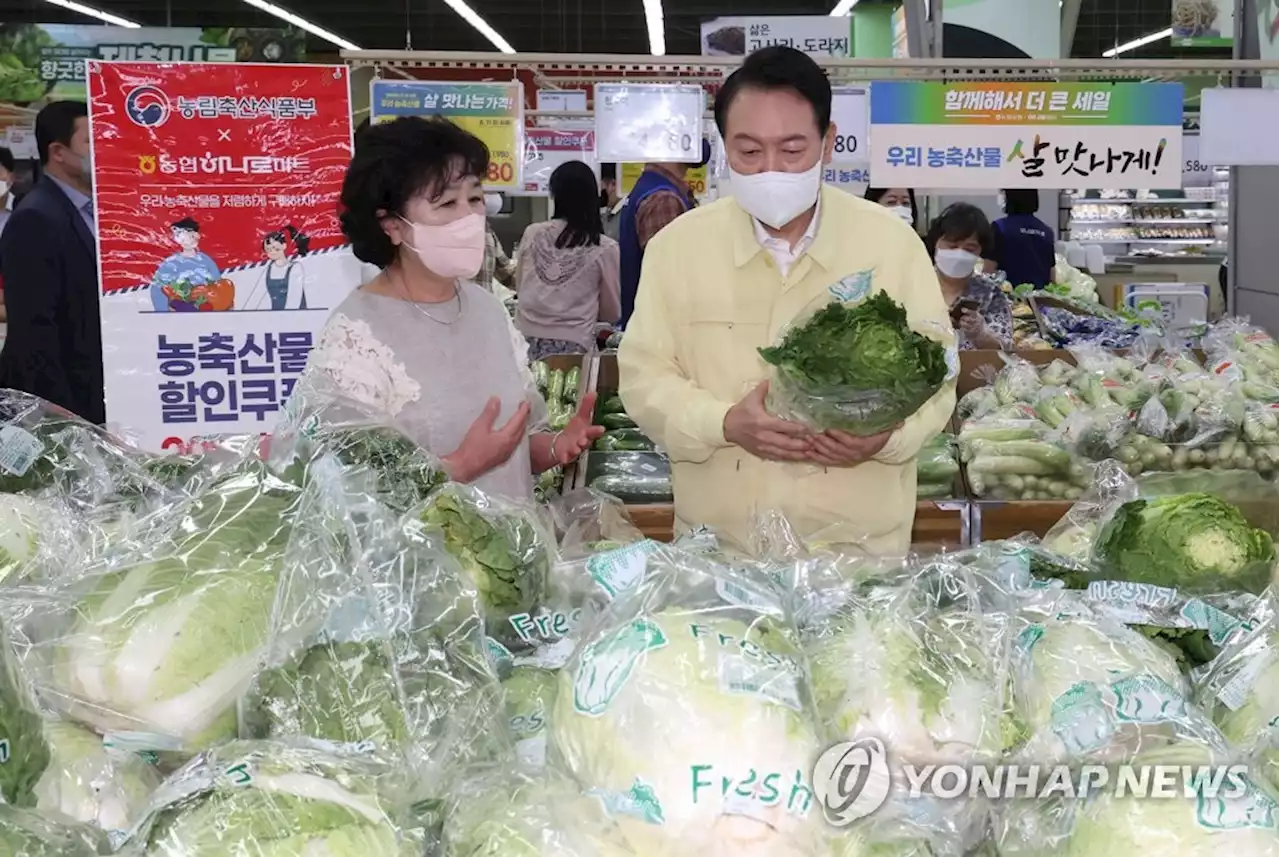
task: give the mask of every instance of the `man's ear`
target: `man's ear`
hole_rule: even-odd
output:
[[[833,122],[831,122],[823,139],[823,146],[822,163],[827,166],[832,162],[834,145],[838,132],[838,126]]]

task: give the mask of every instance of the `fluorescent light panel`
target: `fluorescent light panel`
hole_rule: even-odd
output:
[[[50,4],[101,20],[109,24],[127,28],[141,28],[141,24],[132,21],[98,9],[83,5],[73,0],[45,0]]]
[[[661,56],[666,54],[664,19],[661,0],[644,0],[643,4],[645,15],[651,55]]]
[[[445,0],[446,4],[482,35],[501,52],[507,54],[516,54],[515,49],[500,35],[477,13],[463,0]]]
[[[1123,53],[1130,51],[1156,41],[1172,37],[1172,29],[1168,28],[1161,31],[1152,33],[1117,47],[1107,50],[1102,53],[1103,57],[1111,58]]]
[[[337,35],[266,0],[242,0],[247,4],[278,18],[339,47],[348,50],[362,50],[359,46],[338,36]]]
[[[840,17],[848,15],[859,0],[840,0],[828,15],[833,17]]]

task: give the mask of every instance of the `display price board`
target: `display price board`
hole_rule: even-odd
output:
[[[523,192],[527,194],[544,195],[549,192],[549,184],[552,173],[560,166],[571,161],[583,161],[599,176],[594,130],[589,128],[567,128],[558,126],[554,128],[527,128],[525,134],[525,155]]]
[[[866,88],[861,87],[837,87],[833,89],[832,120],[835,127],[832,160],[824,172],[824,182],[857,195],[862,195],[869,185],[870,171],[867,135],[869,102]]]
[[[1182,183],[1183,187],[1204,187],[1213,184],[1213,167],[1203,162],[1200,158],[1200,140],[1198,134],[1185,134],[1183,138],[1183,176]]]
[[[932,82],[878,81],[871,84],[870,160],[872,181],[878,187],[949,188],[1004,188],[1178,189],[1182,180],[1182,84],[1173,83],[1074,83]]]
[[[695,163],[701,160],[703,114],[705,107],[705,92],[701,86],[677,84],[626,84],[598,84],[595,88],[595,108],[598,155],[601,162],[662,162]]]
[[[421,81],[397,81],[374,79],[371,84],[370,116],[373,123],[389,121],[404,116],[438,116],[448,119],[481,139],[489,149],[490,160],[485,178],[486,187],[495,190],[519,190],[522,186],[524,119],[523,89],[520,82],[478,83]]]
[[[352,152],[348,70],[341,66],[221,64],[103,63],[92,59],[87,68],[94,177],[107,423],[149,450],[186,452],[219,435],[271,432],[331,312],[358,283],[338,218],[338,200]]]
[[[707,166],[691,167],[686,174],[686,182],[692,194],[696,197],[703,197],[707,193],[709,171]],[[620,193],[625,196],[631,192],[643,171],[645,165],[640,163],[626,163],[621,166]]]

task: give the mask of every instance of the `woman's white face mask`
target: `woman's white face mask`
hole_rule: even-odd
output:
[[[812,168],[801,173],[779,172],[764,172],[747,175],[738,173],[730,167],[730,192],[744,210],[765,225],[778,230],[816,204],[821,189],[824,164],[820,156]]]
[[[935,251],[935,265],[938,271],[945,276],[958,279],[972,275],[979,261],[979,256],[969,251],[958,248],[940,248]]]

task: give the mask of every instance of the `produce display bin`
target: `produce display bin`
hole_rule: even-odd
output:
[[[970,502],[965,499],[940,499],[936,500],[921,500],[917,502],[911,537],[912,548],[931,546],[953,549],[967,547],[970,543]]]
[[[970,543],[1011,538],[1022,533],[1030,533],[1042,538],[1066,513],[1074,503],[1067,501],[1049,501],[1035,500],[1019,501],[971,500],[970,505],[970,524],[969,529]]]
[[[674,540],[674,526],[675,522],[674,505],[670,503],[648,504],[626,505],[626,510],[633,524],[648,538],[658,541],[669,542]]]

